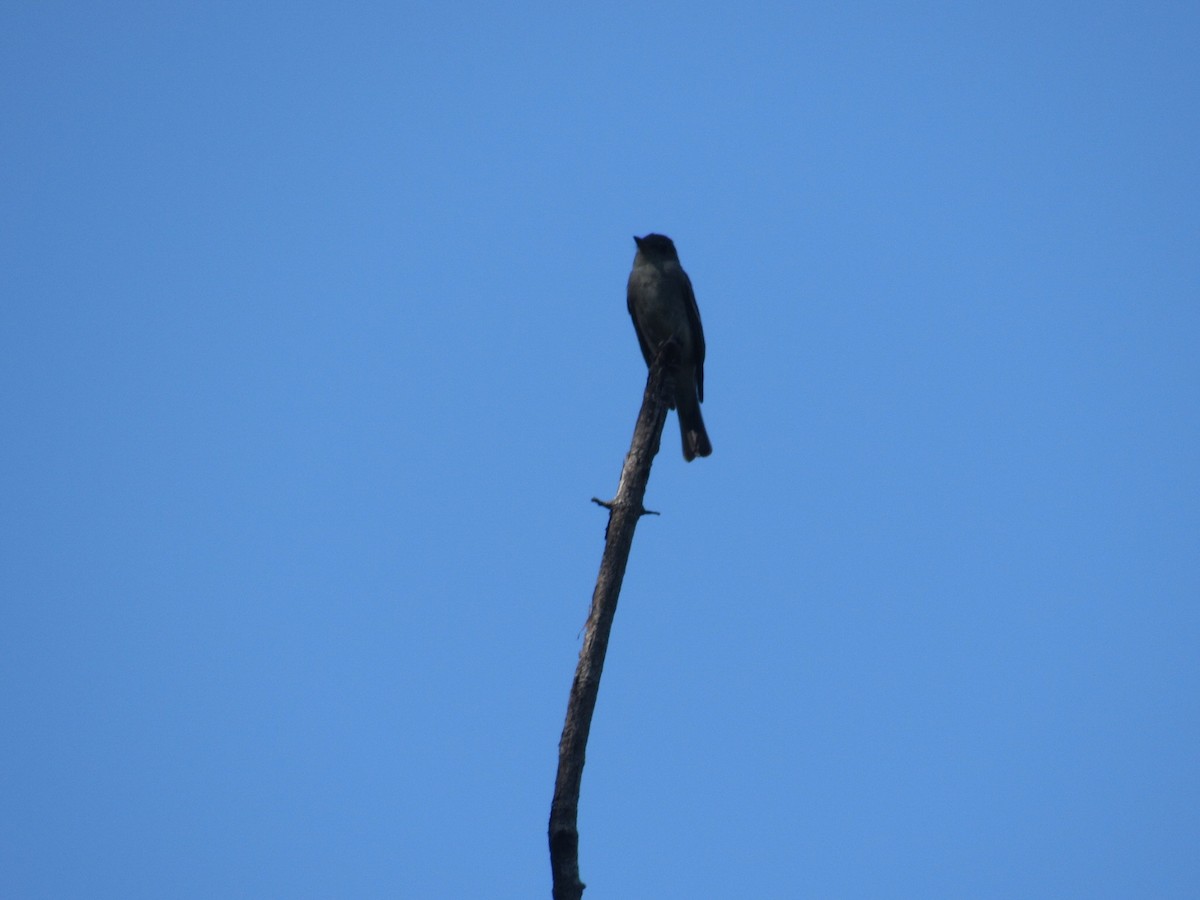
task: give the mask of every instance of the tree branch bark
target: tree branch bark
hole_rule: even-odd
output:
[[[605,547],[585,629],[585,636],[569,697],[568,708],[559,747],[559,761],[548,829],[554,900],[580,900],[585,886],[579,879],[577,814],[585,753],[611,629],[636,525],[645,511],[643,501],[653,459],[657,453],[673,390],[674,374],[678,366],[678,347],[669,341],[660,350],[650,370],[629,453],[625,459],[615,499],[611,503],[595,500],[610,510],[605,536]]]

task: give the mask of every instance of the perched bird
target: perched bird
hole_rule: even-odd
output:
[[[637,249],[627,287],[627,304],[646,364],[651,365],[660,347],[669,339],[674,339],[679,348],[679,364],[672,407],[676,409],[682,435],[683,454],[686,461],[709,456],[712,449],[701,415],[700,404],[703,400],[703,367],[705,356],[705,343],[699,313],[690,279],[682,267],[673,241],[667,236],[652,233],[635,239]]]

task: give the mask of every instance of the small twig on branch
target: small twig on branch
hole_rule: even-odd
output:
[[[590,500],[596,504],[605,508],[611,511],[614,509],[615,503],[614,501],[604,501],[598,498],[594,497]],[[640,512],[641,515],[660,515],[658,511],[647,510],[643,508]]]
[[[559,762],[549,823],[549,838],[554,900],[580,900],[585,886],[579,879],[577,814],[585,752],[613,619],[637,521],[644,514],[653,514],[644,509],[643,501],[653,459],[658,451],[678,365],[678,348],[672,340],[662,346],[650,369],[642,403],[629,453],[626,457],[614,501],[592,500],[609,510],[604,552],[587,622],[585,636],[570,693],[567,712],[559,748]]]

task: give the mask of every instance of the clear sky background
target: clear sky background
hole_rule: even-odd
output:
[[[686,466],[673,416],[653,475],[621,598],[585,770],[579,829],[587,898],[1197,897],[1200,878],[1200,8],[1194,3],[668,4],[6,4],[0,16],[0,896],[7,898],[549,898],[546,828],[560,730],[607,519],[589,498],[613,496],[646,376],[623,296],[636,233],[670,234],[694,282],[708,340],[705,414],[715,454]]]

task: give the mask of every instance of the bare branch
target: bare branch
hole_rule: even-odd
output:
[[[678,348],[672,340],[662,346],[650,369],[642,403],[630,449],[623,466],[616,496],[611,502],[592,500],[609,510],[604,552],[589,614],[585,636],[571,690],[559,750],[559,762],[549,823],[549,838],[554,900],[580,900],[585,886],[579,878],[577,814],[585,752],[614,616],[638,518],[647,513],[642,504],[653,459],[657,453],[673,390],[674,374],[678,364]]]

